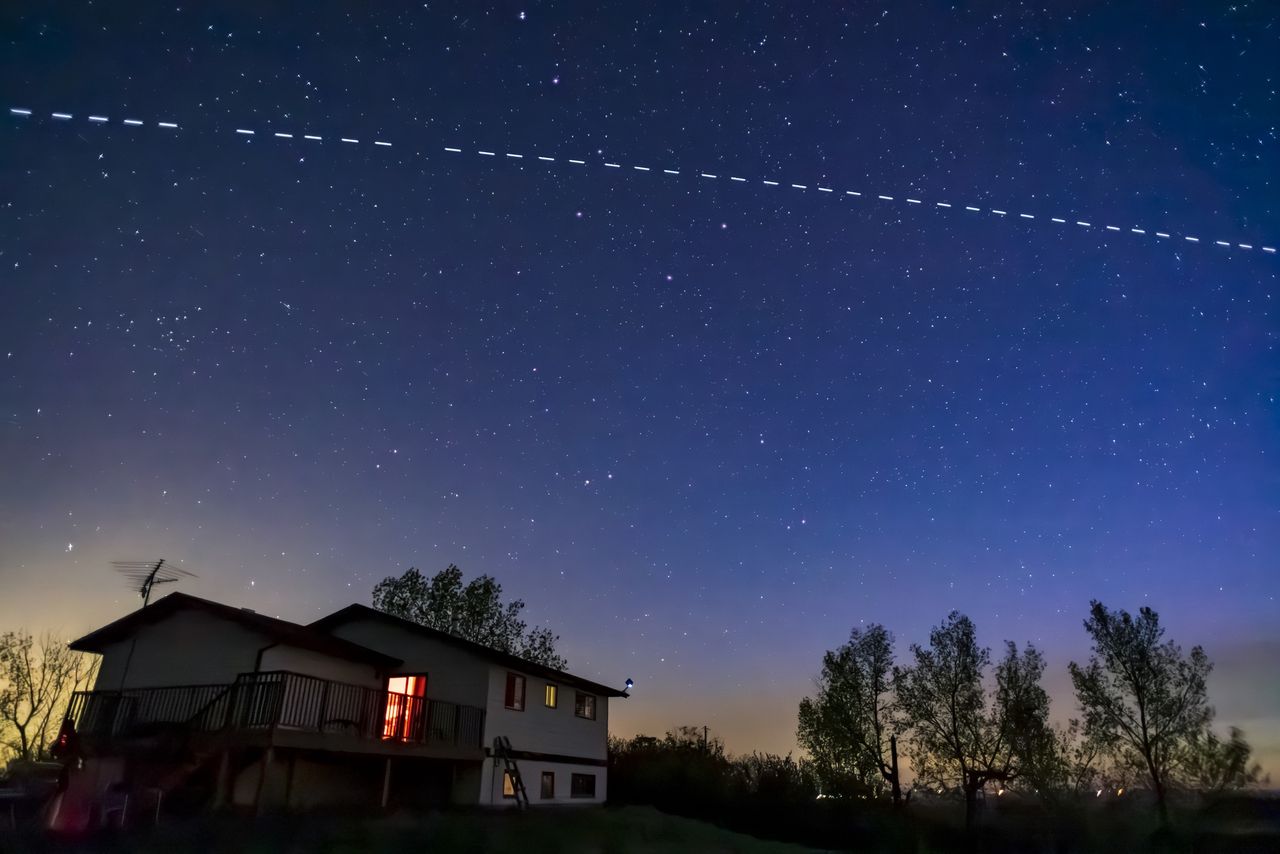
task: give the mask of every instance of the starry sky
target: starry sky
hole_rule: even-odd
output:
[[[1210,686],[1221,724],[1242,724],[1273,774],[1280,774],[1280,364],[1276,303],[1280,232],[1276,8],[1270,4],[1079,2],[1071,13],[1012,3],[376,4],[312,2],[304,13],[281,4],[7,3],[0,15],[0,626],[84,632],[137,606],[108,561],[165,557],[199,574],[180,589],[303,622],[368,596],[376,580],[412,566],[491,574],[557,633],[574,672],[637,689],[610,711],[616,735],[708,723],[736,751],[794,749],[795,704],[812,688],[822,654],[864,621],[886,623],[904,651],[954,608],[973,616],[984,644],[1031,640],[1047,652],[1058,718],[1073,713],[1065,663],[1084,656],[1087,603],[1157,608],[1175,640],[1203,644],[1218,666]]]

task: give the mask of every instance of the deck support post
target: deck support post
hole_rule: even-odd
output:
[[[388,806],[390,793],[392,765],[392,758],[386,757],[384,767],[383,783],[380,802],[380,807],[385,810]]]
[[[261,814],[261,801],[268,770],[274,759],[274,746],[268,745],[263,755],[259,778],[254,799],[254,812],[255,816]]]
[[[296,751],[290,751],[289,755],[283,806],[286,812],[290,809],[294,783],[296,760]]]
[[[223,749],[220,753],[215,785],[213,809],[221,809],[227,804],[231,782],[230,777],[230,749]]]

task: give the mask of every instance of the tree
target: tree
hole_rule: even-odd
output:
[[[489,647],[516,655],[535,663],[563,670],[568,665],[555,649],[559,638],[544,627],[531,629],[519,617],[526,603],[518,599],[504,604],[501,598],[502,587],[492,576],[480,575],[464,585],[461,570],[452,564],[428,580],[415,568],[411,568],[399,577],[386,577],[373,588],[373,606],[379,610]]]
[[[1195,646],[1186,657],[1173,641],[1162,642],[1164,632],[1155,611],[1143,606],[1136,618],[1123,610],[1111,611],[1095,599],[1084,625],[1093,642],[1093,652],[1087,667],[1070,662],[1071,677],[1083,715],[1085,734],[1100,740],[1123,764],[1143,769],[1155,793],[1161,820],[1168,824],[1167,792],[1178,763],[1185,757],[1195,739],[1205,732],[1213,714],[1206,697],[1206,681],[1212,666],[1202,648]]]
[[[893,637],[882,625],[874,624],[864,629],[853,629],[846,644],[825,653],[816,697],[802,699],[798,716],[798,742],[809,754],[822,785],[829,794],[881,794],[888,786],[895,806],[901,803],[896,741],[891,719],[891,687],[893,660]]]
[[[1115,781],[1113,771],[1102,764],[1103,745],[1095,738],[1088,738],[1083,735],[1081,722],[1072,718],[1066,727],[1048,727],[1038,737],[1024,741],[1021,751],[1020,777],[1031,784],[1043,800],[1060,805],[1079,801],[1086,793],[1092,795],[1098,788],[1110,788]]]
[[[639,735],[630,740],[612,739],[609,744],[609,800],[621,803],[645,803],[678,814],[703,818],[718,817],[730,802],[733,790],[733,766],[726,754],[723,740],[698,726],[680,726],[668,732],[663,739]]]
[[[65,713],[72,692],[88,684],[96,672],[96,661],[70,649],[50,632],[37,639],[26,631],[8,631],[0,635],[0,747],[18,760],[33,761],[45,759]]]
[[[1228,790],[1242,788],[1262,782],[1269,782],[1269,777],[1264,776],[1260,764],[1251,761],[1252,750],[1238,727],[1231,727],[1226,742],[1208,728],[1190,740],[1181,763],[1181,776],[1187,784],[1199,790],[1212,794],[1218,794]]]
[[[983,683],[991,658],[989,649],[978,647],[973,623],[969,618],[954,611],[930,635],[930,647],[910,646],[915,665],[894,669],[894,685],[903,722],[911,729],[912,761],[918,779],[925,784],[962,787],[966,808],[966,827],[972,825],[979,793],[989,781],[1007,784],[1019,776],[1025,755],[1043,749],[1048,733],[1048,696],[1039,683],[1045,667],[1043,656],[1029,644],[1021,654],[1012,642],[1007,644],[1006,656],[996,667],[996,690],[990,704]]]

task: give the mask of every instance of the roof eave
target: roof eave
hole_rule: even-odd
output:
[[[359,603],[353,603],[309,624],[309,628],[327,631],[332,627],[360,618],[371,617],[402,626],[407,629],[430,633],[432,637],[446,643],[453,642],[497,663],[515,666],[522,664],[540,671],[549,671],[551,675],[541,674],[547,678],[557,679],[601,696],[624,698],[629,696],[625,691],[603,685],[576,675],[522,659],[517,656],[433,629]],[[508,663],[508,658],[516,660]]]

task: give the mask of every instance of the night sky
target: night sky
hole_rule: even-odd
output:
[[[374,581],[412,566],[491,574],[557,633],[574,672],[637,689],[610,711],[616,735],[708,723],[736,751],[794,749],[795,705],[812,687],[822,655],[862,621],[885,622],[904,649],[955,608],[973,616],[984,644],[1032,640],[1047,652],[1058,718],[1073,713],[1065,663],[1088,654],[1082,623],[1091,597],[1117,608],[1156,607],[1176,641],[1203,644],[1218,666],[1210,686],[1221,724],[1242,724],[1273,775],[1280,773],[1280,333],[1276,305],[1280,239],[1278,10],[1274,5],[1078,3],[1072,15],[1012,4],[649,4],[429,3],[401,8],[334,3],[181,5],[5,3],[0,21],[0,626],[84,632],[138,605],[108,561],[165,557],[199,573],[180,589],[303,622],[370,595]]]

